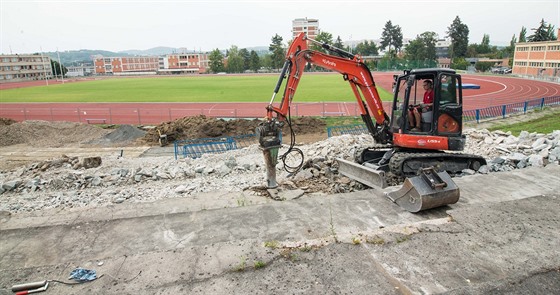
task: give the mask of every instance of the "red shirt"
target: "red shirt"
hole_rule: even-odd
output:
[[[433,89],[429,89],[431,90],[426,91],[424,95],[423,102],[425,104],[429,103],[433,103],[434,97],[434,93]]]

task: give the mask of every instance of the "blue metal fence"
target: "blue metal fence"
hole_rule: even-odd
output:
[[[488,107],[480,109],[469,110],[463,111],[463,122],[470,122],[475,121],[478,123],[483,120],[502,117],[504,119],[507,115],[525,113],[534,110],[541,110],[545,107],[550,106],[560,106],[560,96],[551,96],[553,97],[548,97],[530,100],[527,101],[497,106]],[[334,126],[327,128],[328,137],[346,134],[359,134],[368,132],[367,128],[362,124],[358,124],[354,125]]]
[[[523,114],[536,109],[542,110],[545,106],[556,106],[560,105],[560,96],[551,96],[553,97],[548,97],[530,100],[523,102],[509,104],[498,106],[489,107],[481,109],[469,110],[463,112],[463,122],[475,121],[478,123],[482,120],[501,117],[504,118],[508,115],[515,114],[523,113]]]
[[[194,139],[178,140],[174,142],[175,160],[180,156],[184,158],[188,157],[193,158],[198,158],[207,153],[222,153],[231,150],[247,147],[252,144],[256,143],[257,139],[255,134],[246,134],[248,135],[231,136],[215,138],[198,138]]]

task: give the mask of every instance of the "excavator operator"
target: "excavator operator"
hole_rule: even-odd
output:
[[[421,131],[421,112],[428,112],[432,110],[434,97],[433,82],[430,80],[424,80],[422,85],[425,91],[422,104],[409,106],[409,115],[408,117],[409,121],[409,125],[412,131]]]

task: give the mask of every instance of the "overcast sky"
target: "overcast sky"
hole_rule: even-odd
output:
[[[339,35],[343,41],[380,38],[384,25],[388,20],[401,27],[405,38],[414,38],[425,31],[433,31],[443,38],[456,15],[470,28],[469,43],[480,43],[484,34],[489,34],[491,45],[508,45],[513,35],[517,36],[523,26],[532,34],[531,28],[537,28],[542,18],[558,30],[560,21],[560,0],[390,0],[294,0],[275,1],[269,0],[206,0],[202,1],[184,0],[49,0],[0,0],[1,50],[2,54],[29,53],[44,51],[94,49],[117,51],[133,49],[144,50],[159,46],[180,47],[205,51],[230,48],[233,44],[240,48],[269,45],[273,36],[277,34],[283,37],[285,44],[291,37],[292,19],[305,17],[318,19],[321,30],[331,33],[335,39]]]

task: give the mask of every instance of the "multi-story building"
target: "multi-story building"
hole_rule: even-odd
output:
[[[514,74],[531,76],[552,77],[556,77],[560,76],[560,29],[558,32],[558,39],[554,41],[530,42],[516,43],[515,48],[512,72]]]
[[[68,66],[67,69],[68,70],[65,76],[70,77],[77,77],[90,76],[96,73],[93,65],[91,64],[79,64],[81,65],[73,66]]]
[[[95,56],[93,60],[96,74],[115,75],[123,75],[146,74],[156,74],[159,67],[159,61],[158,57],[109,57]]]
[[[172,54],[161,57],[154,56],[134,57],[109,57],[97,56],[93,58],[94,65],[96,74],[105,75],[133,75],[156,74],[170,74],[193,73],[205,73],[209,63],[208,54],[204,53],[192,53],[188,54]]]
[[[317,19],[299,18],[292,20],[292,37],[295,37],[302,32],[307,34],[308,38],[315,39],[318,34],[320,33],[319,26],[319,20]]]
[[[449,47],[450,49],[452,43],[450,38],[446,38],[448,39],[438,39],[436,42],[435,46],[436,54],[436,58],[449,58]]]
[[[164,57],[159,57],[159,65],[158,74],[169,74],[192,73],[205,73],[209,65],[209,54],[205,53],[185,53],[183,54],[171,54]]]
[[[48,79],[52,78],[51,58],[37,54],[31,55],[19,55],[0,55],[0,83],[12,82],[16,82]]]

